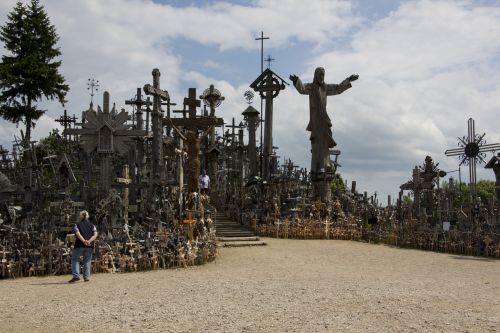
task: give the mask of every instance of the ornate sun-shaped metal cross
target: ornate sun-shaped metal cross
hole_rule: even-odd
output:
[[[199,98],[203,100],[204,104],[208,106],[210,109],[210,116],[214,117],[215,108],[216,108],[224,101],[225,97],[223,97],[220,91],[213,86],[215,85],[210,85],[210,87],[204,90],[203,94],[199,97]]]
[[[493,152],[500,149],[500,144],[498,143],[487,144],[485,138],[485,132],[481,135],[476,134],[475,129],[475,121],[471,118],[468,119],[468,136],[464,136],[460,138],[458,144],[459,148],[451,149],[445,151],[445,156],[459,156],[461,161],[459,165],[460,166],[464,164],[469,166],[469,180],[472,194],[475,195],[476,175],[476,163],[485,163],[486,152]]]

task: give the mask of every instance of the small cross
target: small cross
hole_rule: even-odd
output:
[[[73,118],[67,115],[67,111],[65,108],[64,113],[60,118],[55,120],[55,121],[61,123],[63,126],[65,131],[68,127],[70,128],[71,127],[71,123],[76,123],[76,118],[74,115]],[[63,133],[65,140],[67,135],[64,131]]]
[[[328,218],[326,218],[325,222],[321,222],[325,225],[325,235],[328,240],[329,238],[329,228],[332,223],[330,222]]]
[[[276,219],[274,223],[276,226],[276,238],[279,238],[279,228],[281,224],[283,224],[277,216]]]
[[[182,223],[185,224],[195,224],[197,221],[197,219],[193,217],[193,216],[192,212],[188,212],[186,218],[182,220]]]
[[[189,240],[192,240],[193,238],[193,225],[197,223],[197,219],[192,216],[192,212],[188,212],[187,215],[186,219],[182,220],[183,225],[184,224],[188,224],[188,236]]]
[[[275,61],[275,59],[270,57],[272,56],[270,55],[268,55],[266,59],[263,60],[266,62],[267,62],[267,67],[270,68],[271,66],[271,62]]]

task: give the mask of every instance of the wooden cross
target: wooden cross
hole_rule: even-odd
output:
[[[184,99],[184,105],[188,106],[189,113],[189,117],[191,118],[195,118],[196,117],[196,113],[197,107],[200,107],[201,103],[196,97],[196,88],[189,88],[188,91],[188,97]]]
[[[325,226],[325,233],[326,239],[329,239],[329,234],[330,228],[329,228],[332,223],[332,222],[329,221],[328,217],[325,218],[327,219],[323,222],[322,222]]]
[[[196,97],[196,88],[189,88],[188,97],[184,99],[184,106],[183,110],[177,110],[172,112],[176,113],[181,112],[183,113],[183,118],[173,118],[169,119],[167,118],[163,119],[163,126],[171,126],[182,127],[186,129],[195,129],[208,128],[211,126],[221,126],[224,124],[222,118],[210,117],[196,117],[196,107],[199,107],[201,105],[200,101]],[[186,105],[188,108],[187,113],[188,117],[186,117]]]
[[[279,228],[281,224],[284,224],[280,221],[279,217],[277,217],[275,216],[276,219],[274,223],[276,227],[276,238],[279,238]]]
[[[65,130],[69,127],[71,127],[70,123],[76,123],[76,118],[75,116],[71,117],[67,115],[67,111],[65,108],[64,113],[60,118],[55,120],[57,122],[62,124],[64,128],[63,135],[64,135],[64,139],[67,139],[67,135],[65,132]]]
[[[132,105],[137,110],[135,111],[137,118],[137,129],[143,129],[143,123],[142,114],[143,114],[142,110],[142,106],[149,106],[153,104],[148,100],[144,100],[142,99],[141,88],[137,88],[137,93],[135,97],[135,99],[126,100],[125,103],[127,105]],[[134,116],[132,116],[133,124],[134,126]]]
[[[123,213],[124,223],[127,229],[128,228],[128,224],[129,202],[129,188],[125,187],[122,194],[122,201],[124,206]],[[116,182],[127,185],[131,183],[132,180],[129,177],[129,165],[125,164],[123,167],[123,178],[118,178],[117,177]]]
[[[235,138],[237,137],[235,133],[235,129],[240,129],[244,127],[242,124],[238,125],[235,125],[235,119],[233,116],[232,121],[232,125],[228,125],[225,127],[230,128],[231,128],[231,135],[230,133],[231,139],[231,145],[234,146],[236,142]]]
[[[70,223],[70,218],[71,216],[76,214],[76,210],[85,206],[85,202],[76,202],[72,200],[69,196],[66,196],[62,201],[50,202],[49,204],[51,208],[58,209],[60,213],[64,220],[66,228],[67,227],[69,227]]]
[[[191,241],[193,238],[193,228],[192,226],[197,223],[197,220],[193,215],[191,211],[188,211],[187,214],[186,218],[182,220],[182,223],[188,225],[188,237]]]
[[[201,138],[209,134],[211,127],[223,125],[223,119],[214,117],[196,117],[196,107],[200,106],[200,100],[196,99],[196,88],[189,88],[188,97],[184,99],[184,111],[188,106],[188,118],[163,118],[163,126],[173,127],[175,130],[186,144],[188,153],[188,176],[189,180],[188,185],[188,189],[189,193],[197,191],[198,185],[198,179],[200,172],[200,160],[199,162],[200,144]],[[205,131],[200,138],[196,132],[197,129],[205,129]],[[184,132],[179,129],[178,127],[184,128]]]
[[[161,109],[161,101],[169,101],[170,97],[167,91],[160,89],[160,71],[157,69],[153,69],[152,73],[153,77],[153,85],[148,84],[144,85],[143,89],[146,94],[153,96],[152,128],[153,133],[152,152],[152,169],[150,181],[151,186],[164,179],[162,172],[163,166],[163,152],[162,148],[163,144],[163,133]]]

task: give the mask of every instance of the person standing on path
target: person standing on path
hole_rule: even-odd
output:
[[[73,277],[68,283],[73,283],[80,280],[80,257],[83,256],[83,265],[84,269],[83,273],[84,281],[89,282],[93,246],[93,242],[97,237],[98,234],[96,228],[89,220],[89,213],[85,210],[80,212],[80,222],[73,225],[73,231],[76,237],[75,244],[72,252],[71,261],[71,265]]]
[[[209,191],[210,179],[208,175],[206,174],[206,170],[203,170],[201,175],[199,177],[198,182],[199,180],[200,192],[201,194],[205,194],[208,195]]]

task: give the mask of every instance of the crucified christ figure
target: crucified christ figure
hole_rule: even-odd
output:
[[[306,130],[311,132],[310,138],[312,149],[311,172],[316,173],[321,173],[334,171],[330,160],[330,154],[329,149],[337,145],[332,136],[332,123],[326,111],[327,96],[340,94],[351,87],[351,82],[357,80],[359,76],[353,74],[339,84],[326,84],[324,81],[325,71],[321,66],[315,69],[313,82],[304,84],[297,75],[290,75],[290,79],[300,94],[309,95],[310,120]]]
[[[200,151],[200,144],[201,140],[205,138],[210,132],[214,126],[214,125],[211,126],[204,131],[201,136],[198,137],[196,130],[187,130],[183,133],[173,124],[170,118],[166,118],[170,120],[170,124],[176,132],[184,141],[187,147],[188,163],[187,174],[188,172],[188,193],[197,192],[198,190],[198,179],[200,175],[200,161],[199,157]]]

